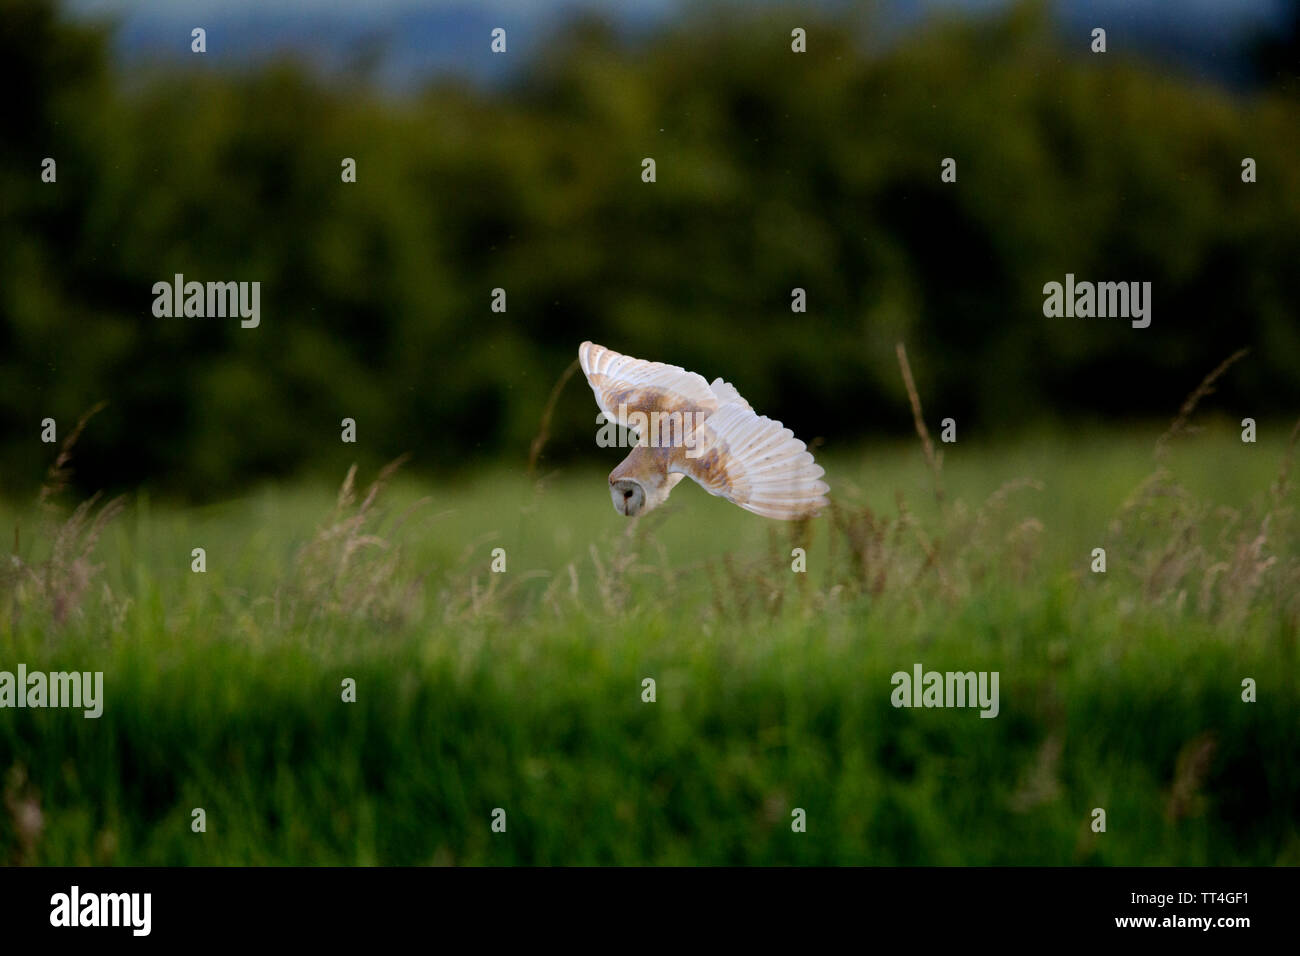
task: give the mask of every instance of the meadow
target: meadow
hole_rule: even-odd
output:
[[[13,864],[1300,864],[1299,526],[1294,511],[1291,423],[1262,422],[1254,445],[1226,418],[1162,438],[1160,425],[1021,436],[962,435],[932,467],[918,442],[818,451],[832,487],[833,510],[801,526],[763,521],[684,482],[664,509],[631,523],[613,512],[604,480],[618,453],[596,449],[578,465],[490,468],[438,483],[399,467],[387,474],[269,485],[214,506],[180,506],[139,494],[77,506],[54,474],[42,501],[0,504],[0,526],[14,542],[0,576],[0,670],[103,670],[106,702],[100,719],[58,709],[0,710],[0,860]],[[892,673],[928,669],[1000,672],[1000,714],[992,720],[970,709],[901,709],[891,705]],[[792,549],[806,549],[806,573],[792,571]],[[1257,700],[1243,702],[1242,679],[1257,681]],[[1106,548],[1106,573],[1092,572],[1096,547]],[[206,831],[191,830],[193,808],[205,809]],[[504,549],[506,571],[492,572],[493,548]],[[506,832],[492,832],[494,809],[506,811]],[[342,700],[344,679],[356,680],[356,702]],[[796,807],[806,812],[806,833],[791,829]],[[1093,830],[1095,807],[1106,810],[1106,832]],[[207,569],[193,572],[193,549],[202,547]]]

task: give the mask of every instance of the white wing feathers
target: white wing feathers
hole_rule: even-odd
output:
[[[609,419],[627,427],[627,413],[634,411],[649,412],[699,412],[707,415],[716,411],[719,403],[703,376],[677,366],[637,359],[585,341],[579,348],[580,364],[596,398],[598,406]]]
[[[719,408],[729,404],[736,404],[746,408],[751,408],[750,404],[741,396],[733,385],[719,377],[714,380],[709,386],[715,397]]]
[[[826,497],[829,487],[822,479],[825,470],[816,463],[804,444],[779,422],[756,414],[748,405],[726,404],[706,420],[696,432],[696,446],[683,464],[672,466],[670,470],[687,475],[712,494],[723,497],[750,511],[770,518],[787,519],[811,517],[828,504]]]

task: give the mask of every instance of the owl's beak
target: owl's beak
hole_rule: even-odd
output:
[[[634,482],[627,480],[611,481],[611,495],[616,511],[627,517],[633,517],[638,511],[642,502],[642,496],[639,488]]]

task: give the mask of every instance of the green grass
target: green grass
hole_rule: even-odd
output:
[[[684,483],[663,512],[631,525],[613,512],[603,482],[613,451],[589,469],[528,478],[502,469],[432,488],[399,477],[350,527],[325,485],[271,487],[214,507],[178,509],[135,496],[93,548],[98,571],[61,619],[29,574],[0,579],[0,668],[103,670],[106,702],[98,721],[64,710],[0,710],[0,861],[43,864],[637,864],[1300,864],[1300,681],[1296,655],[1299,550],[1291,494],[1269,497],[1287,443],[1280,423],[1247,446],[1227,427],[1178,440],[1156,494],[1130,499],[1152,468],[1152,430],[1039,438],[1001,446],[971,436],[946,451],[943,506],[915,444],[824,455],[838,511],[801,529],[764,521]],[[894,709],[890,676],[919,662],[930,670],[998,670],[1000,716],[955,709]],[[18,526],[21,561],[38,573],[55,537],[33,508],[0,507],[0,530]],[[1006,481],[1025,477],[1041,484],[1006,492],[1002,505],[985,503]],[[336,575],[344,540],[374,534]],[[808,574],[790,572],[791,547],[807,547]],[[1089,573],[1091,548],[1107,547],[1107,574]],[[193,547],[206,548],[208,573],[190,573]],[[506,549],[507,573],[489,572],[492,548]],[[1242,678],[1258,681],[1258,702],[1241,702]],[[207,833],[190,831],[193,807],[206,809]],[[356,679],[358,702],[342,703],[340,682]],[[807,811],[807,833],[791,832],[793,808]],[[1106,833],[1090,830],[1094,807],[1106,809]],[[495,807],[507,810],[507,832],[490,830]],[[657,681],[655,703],[641,701],[645,677]],[[1249,548],[1267,512],[1265,543]]]

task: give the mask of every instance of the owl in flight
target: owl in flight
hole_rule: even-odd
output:
[[[779,422],[757,414],[732,385],[717,377],[710,385],[704,377],[676,366],[632,358],[587,341],[579,347],[579,361],[605,418],[637,433],[637,446],[609,475],[610,492],[616,511],[631,518],[661,505],[684,475],[691,478],[708,491],[759,515],[779,519],[811,518],[827,503],[828,485],[820,479],[824,473],[804,444]]]

